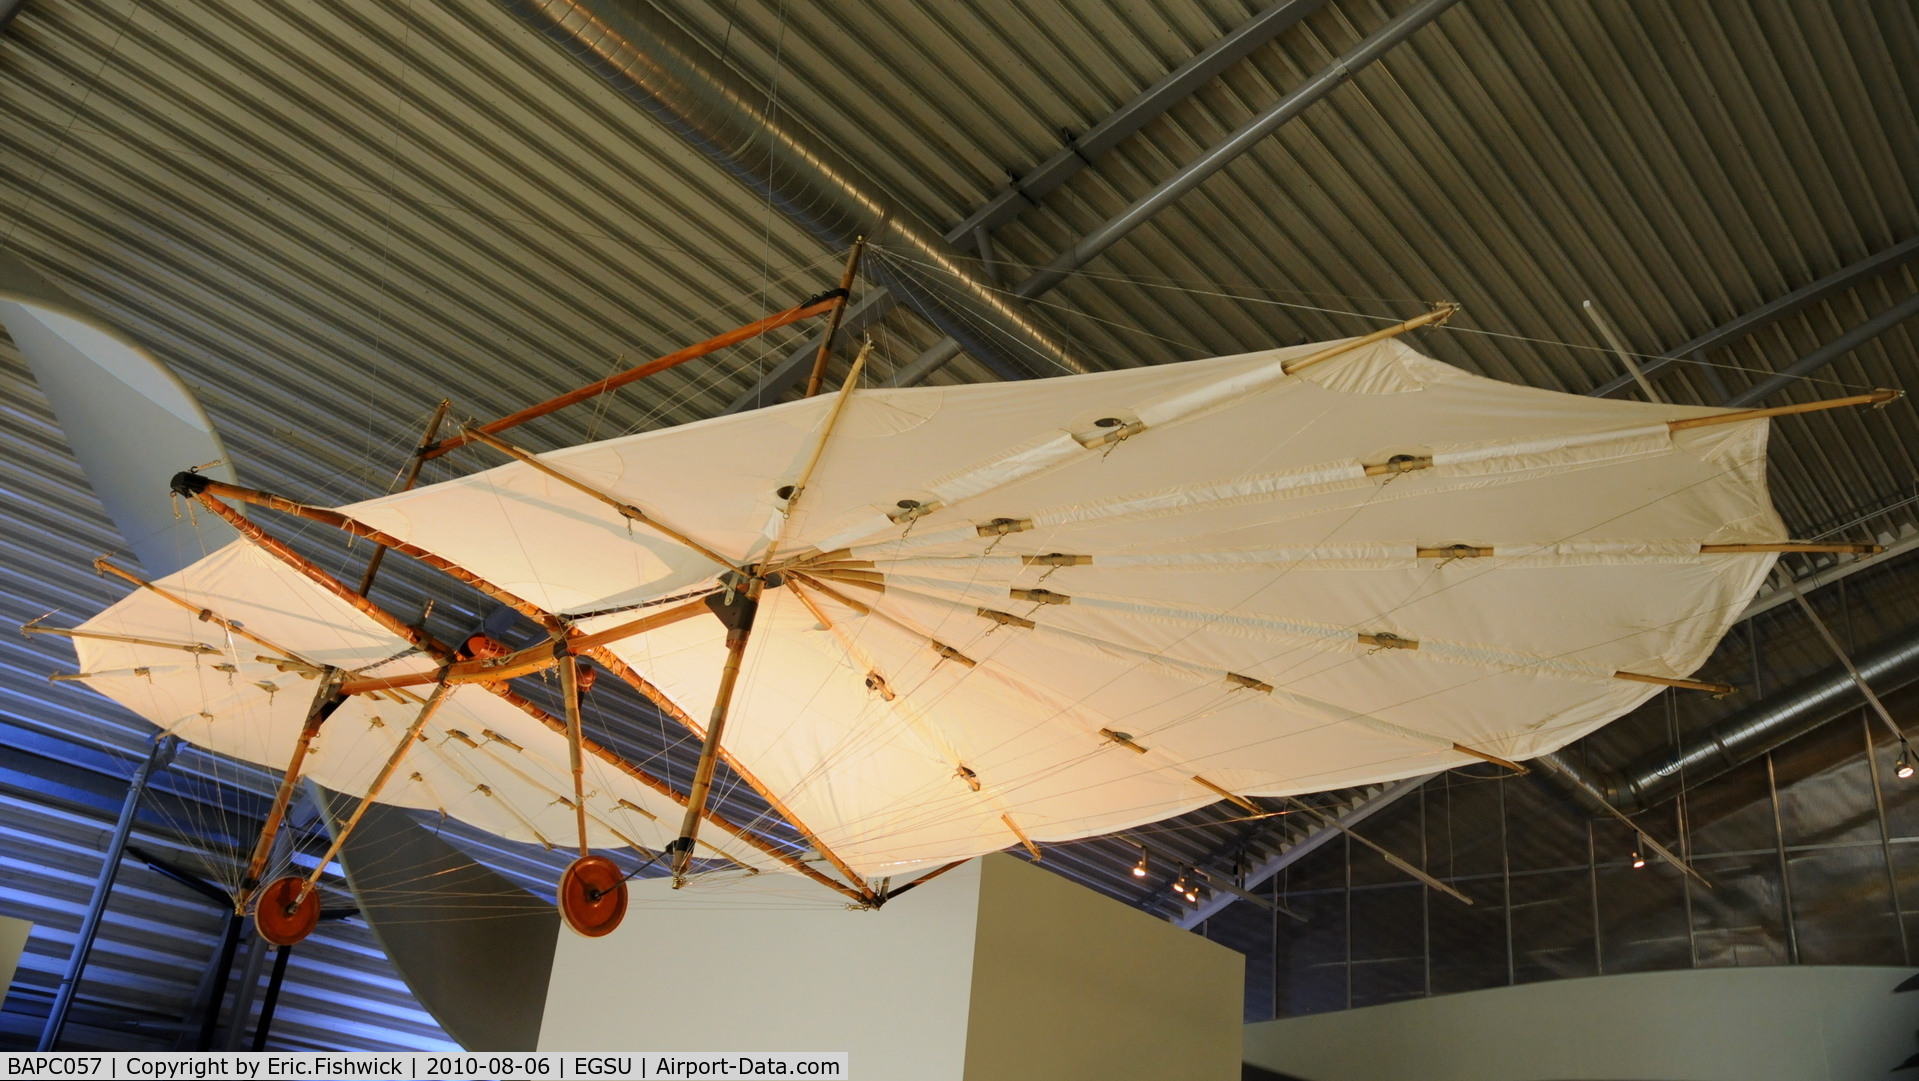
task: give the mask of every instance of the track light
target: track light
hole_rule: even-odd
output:
[[[1187,890],[1184,895],[1187,901],[1197,904],[1198,900],[1198,890],[1196,888]]]
[[[1900,779],[1910,779],[1915,774],[1915,768],[1912,760],[1910,747],[1902,739],[1900,753],[1895,764],[1895,775]]]
[[[1186,878],[1183,873],[1175,882],[1172,887],[1172,891],[1177,895],[1183,895],[1188,892],[1188,886]]]
[[[1633,869],[1641,869],[1645,867],[1647,862],[1642,853],[1639,845],[1636,840],[1632,852],[1632,860],[1631,865]]]
[[[1143,851],[1137,863],[1132,870],[1133,876],[1137,878],[1145,878],[1148,873],[1148,861],[1147,856]]]

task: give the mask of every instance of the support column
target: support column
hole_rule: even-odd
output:
[[[133,776],[119,817],[105,853],[89,907],[83,919],[73,950],[37,1047],[41,1051],[53,1051],[66,1020],[99,928],[144,793],[153,776],[171,762],[178,749],[177,737],[163,735],[155,740],[149,755]]]

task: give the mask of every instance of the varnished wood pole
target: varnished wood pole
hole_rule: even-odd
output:
[[[1216,794],[1230,802],[1254,814],[1266,814],[1266,809],[1254,803],[1249,799],[1216,784],[1199,775],[1193,775],[1191,779]]]
[[[1769,408],[1739,411],[1667,422],[1668,430],[1677,431],[1771,417],[1798,414],[1861,405],[1884,405],[1903,397],[1903,391],[1882,388],[1863,395]]]
[[[1001,815],[1003,822],[1015,836],[1019,842],[1029,853],[1035,861],[1043,860],[1043,855],[1040,849],[1018,825],[1008,812]]]
[[[624,517],[655,531],[738,573],[745,572],[730,560],[681,532],[663,523],[639,509],[578,480],[540,460],[530,453],[477,428],[466,428],[466,433],[476,440],[483,442],[533,469],[574,489],[610,507]]]
[[[561,689],[566,712],[569,767],[572,775],[579,855],[583,857],[589,854],[582,756],[583,724],[577,662],[563,637],[556,637],[552,643],[552,651],[558,663]]]
[[[708,809],[702,814],[706,820],[767,857],[855,901],[870,903],[870,897],[855,889],[835,881],[796,859],[792,854],[772,845],[715,811]],[[661,780],[627,761],[617,753],[587,738],[582,738],[582,752],[595,756],[633,780],[682,806],[687,805],[687,798]],[[564,733],[565,722],[553,716],[502,684],[486,684],[487,689],[556,733]]]
[[[755,776],[747,766],[721,746],[718,752],[720,759],[746,784],[767,801],[768,806],[791,826],[869,900],[873,898],[862,877],[812,830],[777,793]],[[672,700],[608,649],[596,647],[589,655],[698,738],[704,738],[704,730]],[[588,651],[576,640],[573,646],[584,654]]]
[[[264,875],[274,841],[280,828],[311,744],[325,722],[345,699],[338,694],[340,671],[329,667],[321,678],[321,682],[293,750],[253,851],[235,899],[235,913],[244,913],[246,905]]]
[[[786,498],[786,506],[780,531],[760,561],[762,566],[770,565],[785,536],[787,530],[841,415],[856,386],[865,362],[874,347],[870,339],[863,344],[850,367],[846,378],[826,418],[821,432],[806,463]]]
[[[105,557],[99,557],[92,562],[97,572],[113,575],[151,592],[196,615],[201,621],[208,622],[229,633],[245,639],[290,659],[299,660],[298,655],[270,641],[252,633],[206,608],[170,592],[135,574],[108,562]]]
[[[370,601],[227,505],[209,492],[202,490],[193,496],[204,506],[226,521],[259,547],[373,620],[386,630],[417,648],[444,656],[452,652],[420,630],[407,624]]]
[[[699,760],[686,802],[687,811],[679,840],[675,842],[671,868],[677,880],[684,875],[691,859],[701,817],[710,790],[727,717],[762,590],[762,583],[755,578],[744,583],[735,600],[745,606],[729,625],[726,643],[727,652]]]
[[[856,239],[848,258],[839,286],[841,296],[838,304],[831,314],[809,376],[804,397],[809,398],[817,395],[821,390],[835,337],[840,327],[866,241],[861,235]]]
[[[479,431],[494,434],[626,385],[638,380],[809,317],[838,309],[843,297],[832,295],[766,317],[559,396],[480,426]],[[425,453],[424,458],[438,457],[471,441],[469,432],[440,442]]]
[[[179,650],[198,655],[219,654],[224,652],[219,648],[201,643],[175,643],[143,638],[84,631],[73,629],[44,627],[31,623],[22,626],[21,631],[23,635],[43,634],[78,639],[100,640],[113,642]]]
[[[1440,302],[1426,313],[1391,327],[1386,328],[1347,342],[1341,343],[1299,360],[1284,363],[1281,368],[1289,376],[1323,362],[1368,345],[1403,334],[1419,327],[1429,325],[1442,325],[1461,308],[1453,302]]]
[[[408,556],[486,594],[534,620],[550,631],[559,625],[550,613],[446,559],[375,529],[338,511],[307,505],[276,494],[229,484],[189,473],[175,476],[176,488],[198,499],[223,517],[234,514],[230,508],[212,508],[203,497],[210,496],[250,503],[330,526]],[[358,608],[366,598],[342,585],[338,587],[354,598],[348,600]],[[264,532],[250,523],[242,532],[250,536]]]
[[[1730,684],[1650,675],[1621,671],[1612,674],[1617,679],[1692,690],[1704,691],[1720,695],[1732,694],[1737,688]]]
[[[542,643],[502,657],[459,662],[444,670],[448,683],[497,682],[542,671],[557,664],[558,658],[550,643]],[[589,635],[573,634],[566,647],[575,654],[585,654],[616,641],[708,613],[709,609],[702,600],[698,600],[663,610],[656,614]],[[424,672],[349,680],[342,688],[343,694],[354,695],[428,684],[442,678],[440,673]]]
[[[432,415],[421,442],[411,457],[403,481],[397,491],[410,491],[415,487],[424,464],[427,450],[434,443],[438,431],[450,406],[450,400],[442,398]],[[368,595],[387,550],[386,546],[376,546],[360,581],[358,591],[363,596]]]
[[[329,849],[320,859],[289,908],[297,908],[316,887],[319,879],[344,846],[349,836],[420,736],[424,727],[451,691],[450,686],[442,682],[422,705],[418,713],[348,819],[336,831]]]
[[[896,890],[892,890],[887,893],[885,899],[889,900],[938,877],[962,865],[969,861],[962,859],[945,864],[907,883]]]

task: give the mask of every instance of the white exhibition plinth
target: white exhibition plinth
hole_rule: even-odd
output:
[[[543,1050],[847,1051],[851,1073],[864,1081],[1232,1081],[1240,1076],[1243,959],[1240,954],[1001,853],[970,862],[872,911],[855,911],[810,881],[787,875],[716,876],[675,892],[666,878],[635,882],[623,926],[601,939],[560,932],[538,1047]]]

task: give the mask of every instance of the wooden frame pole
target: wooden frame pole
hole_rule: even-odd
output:
[[[135,637],[83,631],[75,629],[46,627],[38,626],[37,621],[21,626],[22,635],[50,635],[76,639],[99,640],[161,648],[174,649],[198,655],[217,655],[224,652],[219,648],[201,643],[178,643]]]
[[[345,700],[338,692],[340,670],[327,668],[293,750],[253,851],[235,899],[235,914],[244,914],[245,908],[266,869],[273,844],[280,828],[311,744],[325,722]]]
[[[478,431],[494,434],[608,392],[659,372],[812,316],[836,310],[844,304],[845,296],[832,293],[708,339],[478,427]],[[470,434],[461,434],[440,442],[427,450],[422,457],[429,459],[441,456],[471,441]]]
[[[442,656],[449,656],[453,651],[424,632],[407,624],[378,606],[259,527],[206,490],[192,493],[198,501],[264,550],[379,624],[384,629],[419,649]]]
[[[561,690],[566,712],[569,767],[572,775],[579,855],[584,857],[590,854],[587,829],[587,814],[584,792],[582,742],[584,737],[578,673],[578,661],[568,648],[565,636],[555,636],[551,647],[558,664]]]
[[[762,567],[770,565],[785,536],[787,529],[820,460],[842,412],[857,384],[865,362],[874,347],[869,338],[863,345],[849,369],[847,376],[827,416],[819,438],[786,499],[786,505],[780,531],[760,561]]]
[[[1352,351],[1427,325],[1444,325],[1462,306],[1452,302],[1442,301],[1434,305],[1428,312],[1401,323],[1335,346],[1296,361],[1283,363],[1282,370],[1288,375],[1293,375],[1308,368]]]
[[[1904,391],[1880,388],[1866,394],[1785,406],[1739,411],[1666,422],[1670,432],[1778,416],[1791,415],[1861,405],[1883,406],[1904,396]]]
[[[498,682],[538,672],[557,665],[558,657],[550,641],[502,657],[459,662],[444,669],[448,683]],[[567,642],[567,649],[574,654],[587,654],[615,641],[711,612],[702,599],[663,610],[657,614],[588,635],[575,634]],[[425,672],[350,680],[343,686],[343,694],[354,695],[428,684],[442,678],[437,672]]]
[[[176,487],[228,521],[247,523],[241,531],[252,539],[264,538],[278,545],[258,527],[218,501],[224,498],[257,505],[323,524],[404,554],[509,606],[551,631],[559,625],[548,612],[446,559],[380,531],[340,512],[305,504],[268,492],[219,482],[194,474],[179,474],[174,478]],[[365,611],[371,601],[342,584],[325,588]]]
[[[111,563],[103,556],[95,559],[93,565],[98,572],[110,574],[151,592],[188,611],[196,614],[200,620],[211,623],[225,631],[304,664],[309,663],[300,659],[297,654],[246,630],[242,627],[185,598],[172,593],[133,573]],[[316,669],[322,666],[309,665]]]
[[[889,891],[884,898],[889,900],[938,877],[968,862],[965,858],[945,864],[905,884],[898,889]]]
[[[726,642],[727,654],[697,767],[686,801],[687,812],[683,822],[680,838],[673,843],[671,869],[678,885],[690,863],[701,817],[709,794],[731,701],[740,671],[763,586],[761,580],[753,579],[745,583],[735,599],[746,606],[730,622]]]
[[[463,430],[474,439],[483,442],[535,470],[607,505],[629,520],[645,526],[738,573],[745,574],[744,570],[725,557],[637,508],[590,486],[541,461],[531,453],[476,428],[468,428]]]
[[[861,890],[869,901],[873,899],[862,878],[830,847],[774,792],[722,746],[718,752],[721,761],[766,801],[773,811],[796,829],[803,838],[845,876],[855,889]],[[704,739],[705,730],[664,693],[609,650],[598,647],[589,655],[697,737]]]
[[[289,908],[297,908],[316,887],[321,876],[343,848],[349,836],[420,736],[424,727],[451,692],[451,687],[443,681],[423,703],[415,719],[405,732],[379,773],[375,777],[350,816],[336,831],[330,847],[320,859]]]
[[[794,871],[855,901],[865,904],[873,902],[869,894],[835,881],[712,810],[702,812],[705,819],[747,845]],[[688,802],[686,797],[662,781],[629,762],[615,752],[583,737],[582,748],[584,753],[593,755],[635,781],[683,806]],[[552,731],[564,733],[565,721],[554,717],[503,684],[488,684],[486,689],[517,707]]]
[[[819,394],[824,379],[835,336],[839,330],[845,309],[845,299],[849,296],[866,242],[864,236],[856,237],[843,272],[839,287],[842,297],[841,302],[831,314],[809,376],[804,397],[810,398]]]
[[[425,461],[426,451],[433,443],[450,407],[450,399],[442,399],[432,415],[420,445],[410,458],[403,481],[397,491],[404,492],[412,490],[416,485]],[[369,558],[368,564],[359,583],[358,592],[363,596],[368,595],[387,550],[386,546],[377,546]]]
[[[556,617],[448,561],[374,530],[338,512],[322,511],[270,494],[207,481],[205,491],[230,495],[341,528],[414,557],[505,602],[548,628],[560,625]],[[623,637],[642,633],[710,610],[702,599],[571,641],[570,648],[597,660],[700,738],[705,738],[704,730],[665,696],[604,646]],[[873,899],[860,877],[810,830],[775,793],[722,749],[720,753],[735,772],[856,885],[846,888],[800,863],[788,860],[795,868],[867,904]],[[498,693],[506,688],[504,680],[551,665],[551,653],[544,650],[545,659],[521,672],[477,662],[463,662],[450,668],[449,682],[479,682]],[[225,622],[184,600],[101,560],[95,565],[155,592],[276,652],[292,654]],[[431,673],[350,681],[344,687],[356,694],[433,682]],[[332,576],[282,546],[268,551],[324,586]],[[378,607],[361,596],[355,606]],[[769,855],[786,860],[777,850],[767,849]],[[450,648],[434,642],[435,647],[450,655]],[[721,821],[714,813],[706,812],[709,820]]]

